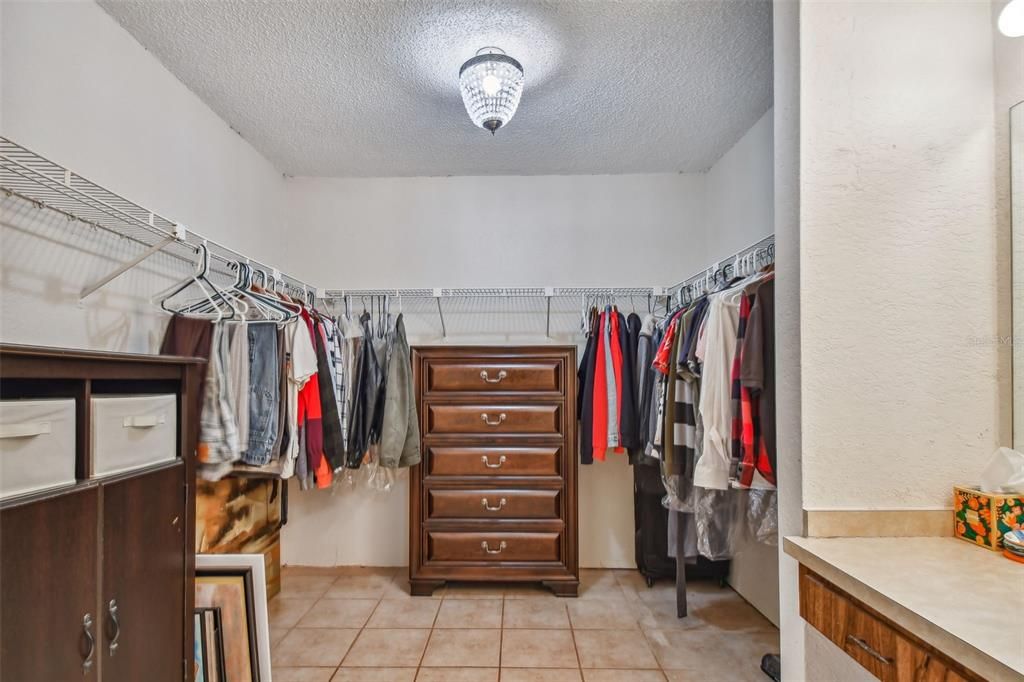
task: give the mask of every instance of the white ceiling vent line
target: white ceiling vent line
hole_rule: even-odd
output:
[[[432,0],[405,2],[295,0],[291,2],[254,3],[231,0],[99,0],[101,6],[174,74],[281,171],[292,176],[358,177],[696,172],[708,168],[772,105],[771,3],[767,0],[701,1],[679,0],[562,0],[555,2]],[[495,136],[482,134],[467,115],[459,93],[458,72],[479,47],[497,45],[521,64],[528,88],[514,119]]]

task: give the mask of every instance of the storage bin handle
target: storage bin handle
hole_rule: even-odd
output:
[[[33,437],[51,433],[52,423],[46,420],[42,422],[30,422],[0,425],[0,439],[19,438]]]
[[[123,428],[151,428],[165,423],[166,419],[165,415],[145,415],[124,417],[123,424]]]

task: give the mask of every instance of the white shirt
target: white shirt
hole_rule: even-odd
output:
[[[315,350],[306,323],[299,316],[284,324],[284,344],[287,357],[286,371],[288,375],[286,417],[289,436],[289,442],[283,458],[281,474],[281,478],[290,478],[294,473],[296,459],[299,455],[298,420],[298,394],[311,376],[317,372],[317,363]]]
[[[699,408],[704,428],[702,453],[695,466],[694,485],[705,488],[725,490],[729,488],[729,472],[731,463],[732,431],[732,367],[736,349],[739,318],[739,304],[730,300],[732,291],[727,291],[711,297],[705,326],[704,357]]]

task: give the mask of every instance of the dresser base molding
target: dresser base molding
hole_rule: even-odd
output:
[[[412,596],[431,597],[436,590],[446,586],[446,581],[442,580],[410,580],[410,593]]]
[[[570,597],[574,598],[578,596],[579,581],[542,581],[541,584],[551,590],[554,595],[558,597]]]

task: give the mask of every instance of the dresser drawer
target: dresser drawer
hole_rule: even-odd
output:
[[[561,475],[561,466],[562,448],[558,446],[516,447],[488,446],[474,447],[443,447],[433,446],[427,447],[426,464],[428,476],[474,476],[507,477],[521,476],[532,477],[553,477]]]
[[[505,434],[560,435],[562,428],[562,405],[550,403],[526,404],[434,404],[427,404],[427,423],[425,431],[427,435],[466,434]]]
[[[556,562],[561,561],[561,534],[556,532],[454,532],[427,531],[427,560],[433,562]]]
[[[499,518],[522,519],[560,519],[561,491],[557,489],[511,489],[507,488],[447,489],[432,488],[427,491],[427,519],[486,519]]]
[[[525,359],[485,359],[461,360],[431,359],[426,362],[426,389],[428,393],[532,393],[563,394],[562,376],[563,368],[562,361],[556,358]]]

